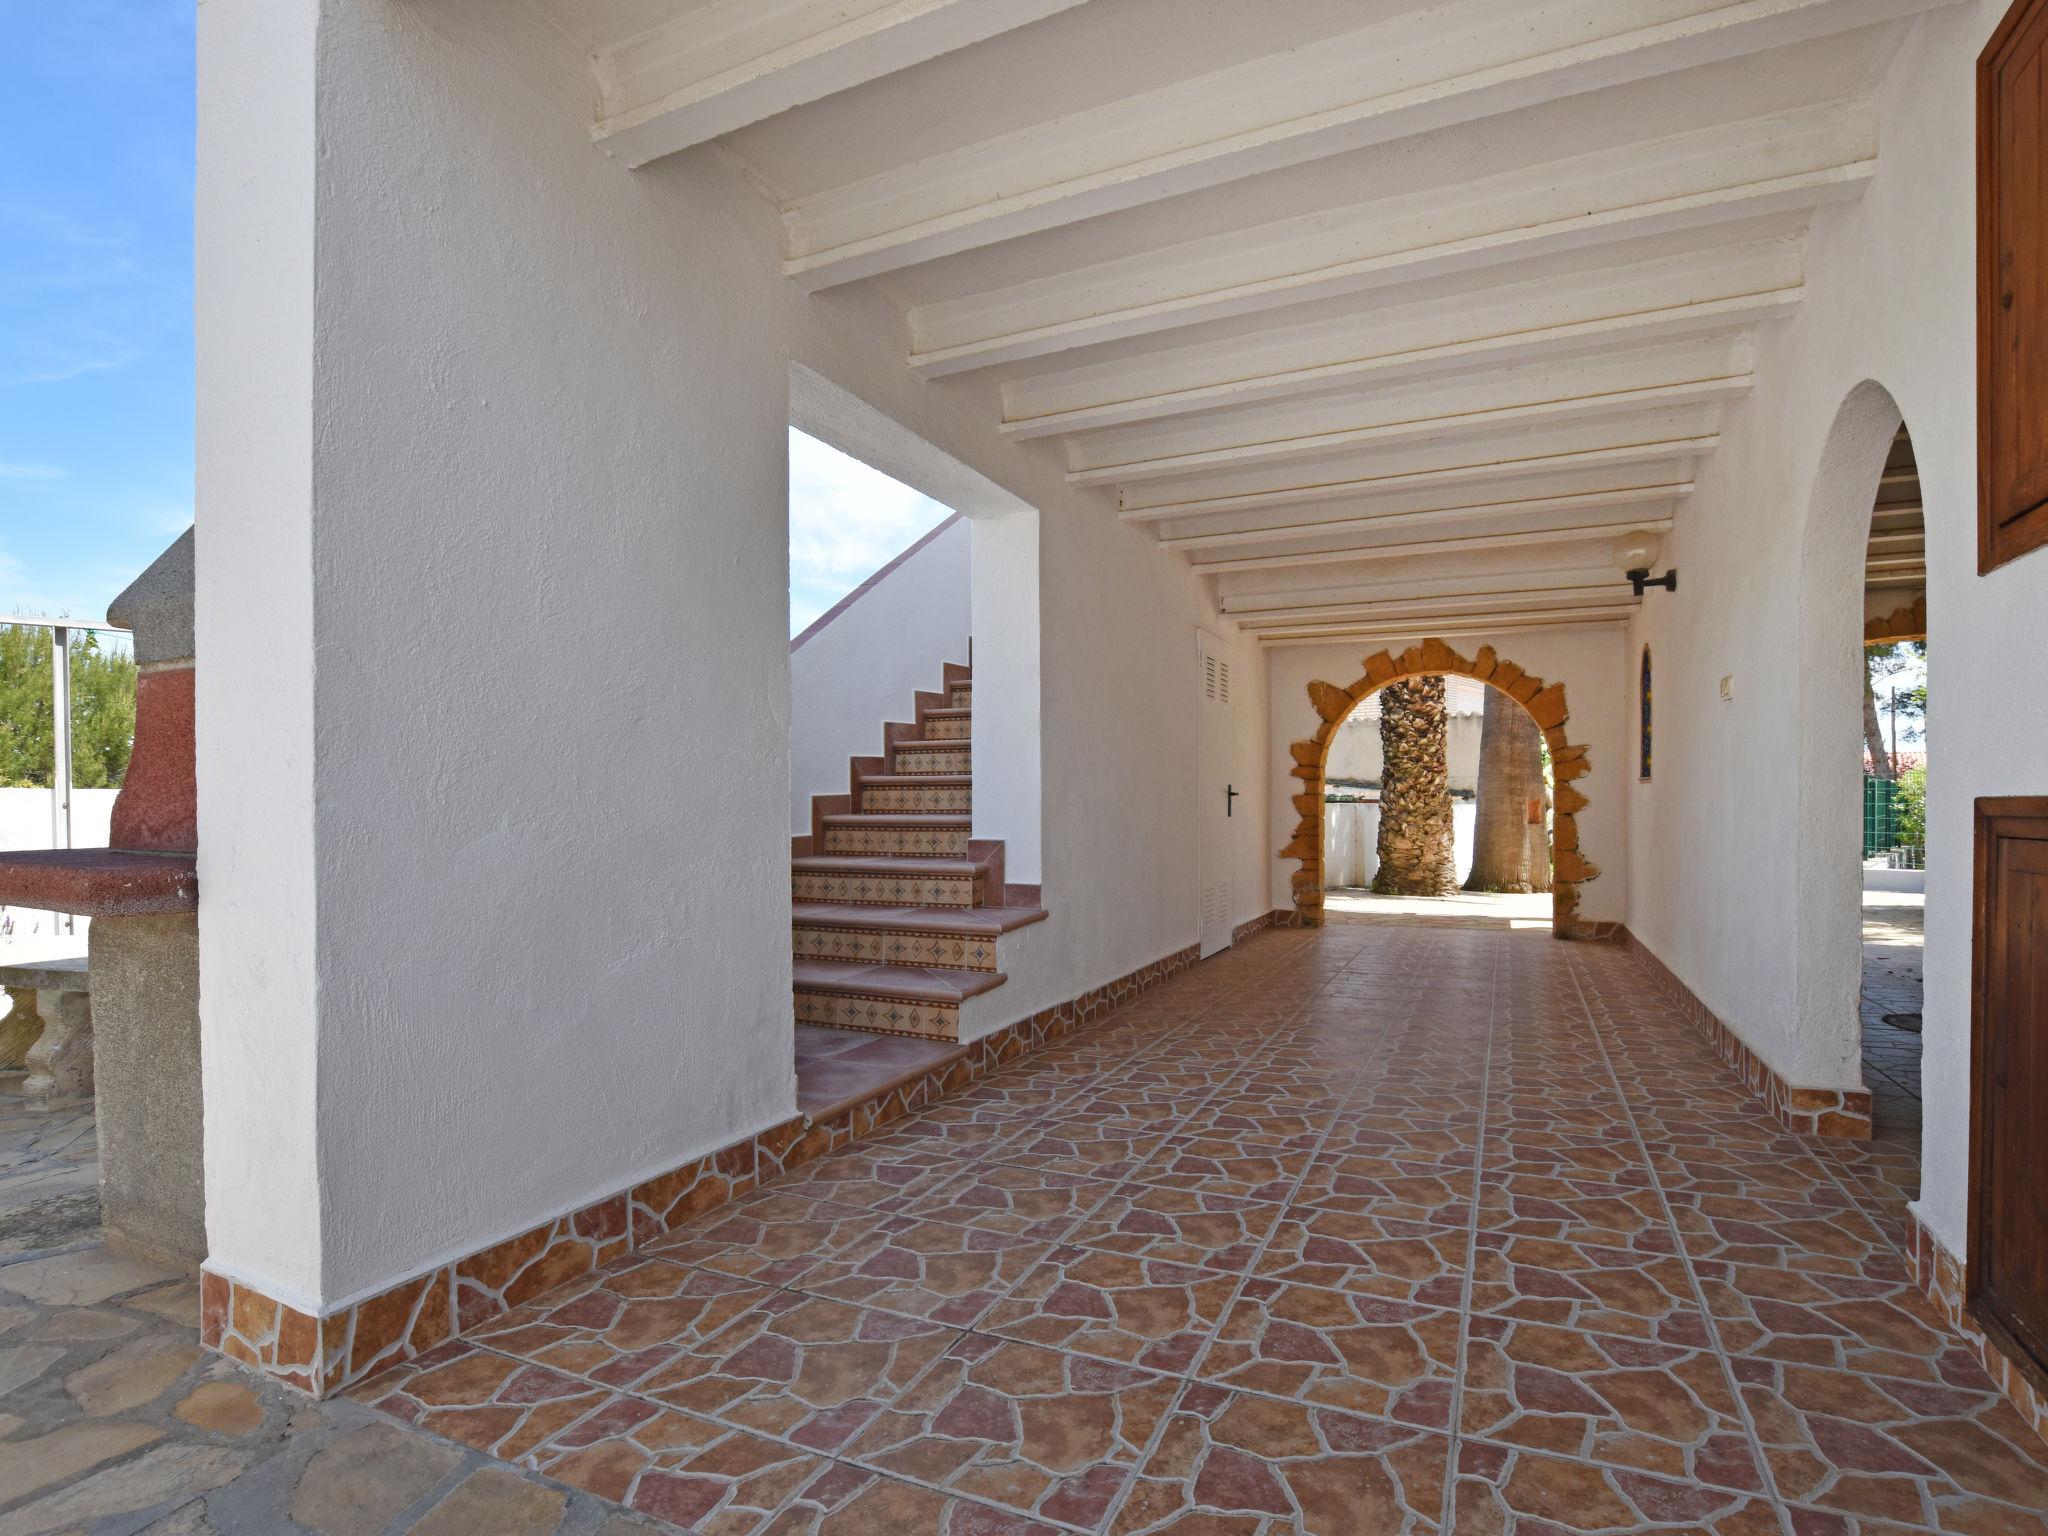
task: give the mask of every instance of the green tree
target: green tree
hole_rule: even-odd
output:
[[[1902,773],[1897,781],[1895,839],[1898,846],[1923,846],[1926,839],[1926,767],[1917,766]]]
[[[86,788],[119,787],[127,765],[134,733],[137,668],[131,656],[103,648],[95,631],[74,631],[69,658],[72,697],[73,787]],[[51,676],[53,637],[49,629],[26,626],[0,626],[0,787],[50,787],[55,754]]]

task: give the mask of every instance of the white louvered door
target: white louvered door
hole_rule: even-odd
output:
[[[1231,661],[1222,643],[1205,632],[1199,632],[1201,700],[1198,721],[1198,871],[1200,895],[1200,952],[1204,958],[1230,946],[1232,939],[1232,891],[1234,786],[1230,783],[1233,738],[1231,708]]]

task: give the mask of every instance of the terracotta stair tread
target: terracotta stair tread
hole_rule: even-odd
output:
[[[954,1005],[1002,984],[1006,979],[1002,973],[800,959],[793,962],[793,981],[795,990],[876,997],[929,1004]]]
[[[853,1107],[881,1097],[898,1086],[968,1055],[969,1047],[949,1042],[923,1040],[798,1024],[796,1060],[799,1111],[814,1121],[824,1120]]]
[[[920,738],[902,738],[893,743],[893,750],[900,751],[908,749],[948,749],[955,750],[971,748],[971,738]]]
[[[792,857],[792,870],[798,872],[838,872],[964,878],[982,872],[983,866],[970,859],[954,859],[899,855],[863,855],[813,854]]]
[[[921,718],[929,719],[942,717],[949,718],[972,717],[972,706],[938,706],[926,710]]]
[[[874,929],[951,935],[982,936],[1005,933],[1046,918],[1045,910],[1034,907],[979,907],[971,908],[850,906],[838,903],[800,902],[793,903],[793,925],[864,930]]]
[[[825,827],[902,826],[970,829],[971,817],[965,813],[946,812],[889,811],[858,813],[836,813],[823,816],[822,821]]]

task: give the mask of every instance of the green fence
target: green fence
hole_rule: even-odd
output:
[[[1864,779],[1863,852],[1866,859],[1884,854],[1898,843],[1897,828],[1898,815],[1897,786],[1895,781],[1867,774]]]

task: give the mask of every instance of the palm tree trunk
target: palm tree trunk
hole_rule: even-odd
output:
[[[1867,664],[1863,722],[1866,749],[1872,775],[1893,780],[1896,776],[1880,718],[1874,686]]]
[[[1528,802],[1533,790],[1527,776],[1527,751],[1524,735],[1534,738],[1535,724],[1520,705],[1498,689],[1485,689],[1478,768],[1473,861],[1463,888],[1469,891],[1527,892],[1530,888],[1529,863]]]
[[[1527,822],[1530,892],[1545,893],[1552,891],[1551,852],[1549,830],[1549,814],[1553,807],[1552,792],[1545,769],[1545,754],[1541,733],[1535,730],[1533,718],[1525,745],[1525,767],[1530,783],[1529,800],[1533,813],[1528,815]]]
[[[1379,894],[1442,896],[1456,891],[1452,811],[1448,783],[1445,685],[1441,676],[1409,678],[1389,685],[1380,694],[1383,764],[1378,843],[1379,867],[1372,889]]]

